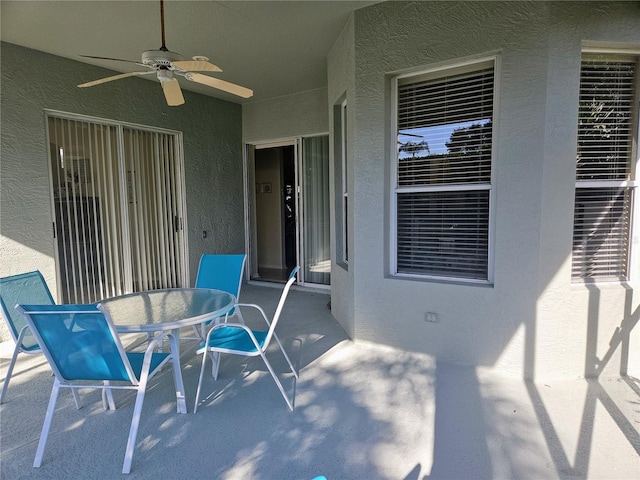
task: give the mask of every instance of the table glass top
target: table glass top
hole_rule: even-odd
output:
[[[188,288],[182,289],[170,289],[139,292],[102,300],[98,306],[111,318],[118,331],[148,331],[163,330],[196,324],[223,315],[233,307],[236,299],[230,294],[219,290]]]

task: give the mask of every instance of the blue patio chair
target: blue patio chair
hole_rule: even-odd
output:
[[[296,379],[298,378],[298,374],[282,345],[275,331],[281,313],[290,288],[295,281],[299,269],[297,265],[292,271],[282,293],[272,320],[269,321],[264,311],[260,306],[253,304],[236,304],[237,309],[241,307],[248,307],[257,309],[267,324],[268,329],[263,331],[252,330],[243,323],[230,323],[226,322],[213,325],[207,334],[205,341],[198,350],[197,354],[203,354],[201,370],[195,399],[194,413],[197,412],[202,381],[208,352],[218,353],[212,373],[213,378],[217,379],[221,353],[226,353],[250,357],[260,356],[264,362],[291,411],[294,407],[266,356],[266,351],[273,338],[279,347]]]
[[[152,339],[144,352],[126,352],[111,320],[98,310],[88,309],[86,305],[20,305],[16,308],[23,314],[51,367],[55,376],[54,382],[33,466],[40,467],[60,388],[78,389],[82,388],[109,389],[134,389],[137,393],[122,470],[125,474],[130,472],[144,397],[149,380],[167,361],[172,360],[176,391],[184,391],[179,361],[169,353],[155,353],[154,349],[166,338],[170,341],[173,351],[177,351],[176,339],[170,334],[160,335]]]
[[[0,310],[13,340],[15,344],[13,352],[5,377],[0,397],[0,404],[3,403],[16,361],[19,353],[34,355],[43,353],[39,345],[31,333],[24,316],[15,310],[16,304],[25,303],[51,305],[55,303],[48,287],[42,275],[38,270],[26,273],[0,278]],[[76,392],[74,390],[74,399],[77,407],[79,401]]]
[[[239,297],[242,284],[244,269],[246,258],[246,254],[202,254],[200,261],[195,284],[195,288],[205,288],[221,290],[234,295],[237,301]],[[200,329],[198,332],[198,326],[194,326],[194,330],[198,336],[197,339],[204,340],[205,328],[215,319],[211,319],[200,325]],[[236,315],[239,321],[242,321],[241,313],[236,308],[230,312],[229,317]]]

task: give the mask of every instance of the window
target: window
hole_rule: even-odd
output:
[[[336,210],[336,246],[337,262],[344,267],[348,266],[349,256],[348,243],[349,239],[348,224],[348,172],[347,129],[347,101],[343,99],[334,105],[334,144],[335,178],[336,204],[338,207]]]
[[[487,282],[491,280],[490,251],[490,220],[494,99],[495,94],[494,83],[495,58],[458,67],[401,77],[396,82],[397,125],[394,167],[394,236],[392,269],[397,274]]]
[[[631,232],[632,202],[637,185],[634,171],[636,164],[634,148],[637,132],[637,85],[638,57],[584,55],[581,66],[580,97],[578,120],[578,136],[572,265],[572,280],[577,281],[623,281],[629,278]]]

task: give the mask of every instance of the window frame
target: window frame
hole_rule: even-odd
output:
[[[348,218],[349,180],[348,173],[349,161],[348,154],[347,115],[348,109],[347,100],[345,99],[340,106],[341,124],[341,138],[342,164],[342,212],[343,218],[342,225],[343,229],[342,234],[342,258],[345,264],[349,265],[349,250],[348,245],[349,237]]]
[[[430,66],[395,73],[390,76],[390,104],[389,153],[390,162],[389,175],[389,220],[390,224],[389,251],[389,273],[391,277],[405,279],[492,286],[494,281],[495,207],[495,189],[499,103],[501,60],[499,53],[472,57],[451,62],[445,62]],[[490,166],[491,170],[489,183],[445,184],[436,186],[402,187],[398,186],[398,172],[399,160],[397,144],[398,134],[398,90],[399,84],[409,78],[417,82],[426,79],[435,79],[467,72],[480,71],[491,63],[493,69],[493,88],[492,133]],[[488,189],[487,256],[487,265],[486,278],[481,279],[461,276],[438,275],[423,273],[398,272],[398,198],[400,193],[425,192],[452,192],[459,191],[470,192]]]
[[[579,180],[577,166],[573,192],[574,198],[574,212],[572,224],[571,271],[571,283],[575,285],[586,284],[611,284],[626,283],[637,279],[640,275],[637,268],[640,254],[637,247],[640,243],[640,149],[638,145],[640,138],[640,50],[624,50],[590,47],[582,49],[579,64],[579,82],[582,83],[582,66],[584,61],[591,59],[612,60],[635,60],[636,68],[635,77],[633,85],[633,99],[631,100],[632,116],[630,128],[630,146],[629,156],[631,164],[628,168],[628,178],[611,180]],[[629,230],[627,242],[627,259],[626,272],[621,276],[617,278],[610,276],[574,276],[574,248],[576,225],[575,209],[578,190],[590,190],[603,188],[612,189],[618,188],[629,189],[630,195]],[[579,144],[579,131],[576,131],[576,150]],[[577,122],[580,118],[580,112],[578,111]]]
[[[348,156],[347,115],[348,102],[345,93],[333,106],[333,130],[334,176],[334,198],[336,206],[335,215],[335,227],[334,237],[336,253],[336,264],[348,271],[349,262],[349,250],[348,246],[349,238],[348,204],[349,190],[349,180],[348,176],[349,162]]]

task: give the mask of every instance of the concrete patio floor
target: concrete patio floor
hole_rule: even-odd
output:
[[[194,344],[183,343],[182,362],[189,414],[176,414],[171,367],[154,377],[145,399],[131,474],[127,477],[120,474],[134,402],[134,392],[115,391],[117,411],[103,412],[100,392],[80,391],[83,407],[77,411],[68,390],[61,393],[41,467],[35,470],[32,465],[53,380],[42,356],[20,355],[7,395],[0,409],[0,479],[143,479],[308,480],[323,474],[328,480],[521,479],[640,479],[640,381],[631,377],[532,383],[499,375],[486,370],[439,363],[430,357],[348,339],[327,308],[328,294],[292,289],[277,332],[299,368],[301,378],[295,383],[278,351],[270,355],[288,393],[295,398],[295,411],[291,414],[260,359],[248,361],[224,355],[218,381],[205,376],[202,401],[196,414],[192,414],[201,358],[194,356]],[[241,301],[262,305],[272,315],[281,290],[263,286],[243,285]],[[4,344],[1,357],[10,355],[10,345]],[[9,360],[2,357],[2,368],[5,372]]]

